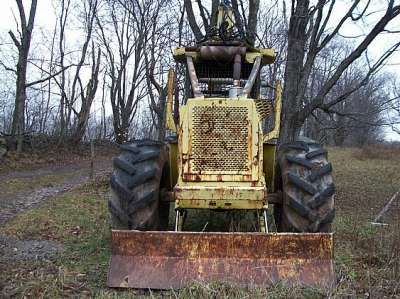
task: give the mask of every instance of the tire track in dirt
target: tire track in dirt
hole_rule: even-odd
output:
[[[47,200],[81,185],[89,180],[90,168],[90,163],[87,161],[77,164],[69,164],[71,165],[53,167],[49,166],[33,170],[16,171],[0,175],[0,180],[17,179],[22,179],[27,180],[49,175],[58,177],[57,182],[51,183],[29,190],[20,191],[9,193],[0,192],[0,225],[13,218],[17,215],[31,209],[38,207]],[[110,159],[105,159],[95,162],[94,171],[94,175],[97,176],[111,172],[111,163]]]
[[[57,182],[48,184],[45,186],[39,186],[33,190],[26,190],[17,192],[5,193],[0,191],[0,225],[2,225],[19,214],[38,207],[45,202],[50,199],[65,192],[69,191],[87,182],[90,178],[90,164],[87,160],[77,164],[72,164],[64,166],[47,166],[42,168],[31,170],[15,171],[4,174],[0,174],[0,181],[24,179],[32,179],[45,176],[56,176]],[[42,260],[52,259],[62,252],[64,249],[62,244],[54,241],[46,240],[20,240],[13,236],[0,235],[0,269],[3,263],[9,263],[15,261]],[[94,176],[106,175],[111,172],[111,163],[110,159],[104,159],[95,163],[94,170]]]

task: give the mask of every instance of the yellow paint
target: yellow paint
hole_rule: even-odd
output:
[[[173,51],[173,56],[175,60],[179,62],[183,62],[186,61],[186,56],[188,56],[192,57],[195,62],[198,59],[199,55],[200,54],[194,51],[185,51],[187,50],[183,47],[178,47],[180,48],[175,48]]]
[[[211,182],[198,182],[194,183],[190,182],[179,182],[174,191],[176,200],[180,200],[184,199],[191,200],[228,200],[232,201],[251,200],[264,201],[266,192],[264,181],[260,181],[257,185],[253,185],[250,183],[240,182],[242,183],[222,182],[214,182],[212,185]]]
[[[171,185],[174,186],[175,208],[226,209],[260,209],[267,208],[266,196],[267,190],[273,190],[273,185],[275,173],[276,155],[276,145],[270,142],[279,137],[281,110],[281,95],[282,89],[279,80],[276,86],[274,111],[275,117],[275,125],[273,130],[264,136],[262,129],[262,122],[258,114],[254,100],[240,97],[232,99],[222,98],[196,98],[188,99],[186,104],[179,108],[180,121],[176,129],[178,137],[178,144],[169,144],[170,174]],[[194,110],[199,107],[208,108],[221,107],[246,108],[247,114],[246,122],[248,130],[247,166],[241,170],[236,171],[224,170],[198,170],[193,163],[194,156],[193,149],[194,120],[193,118]],[[275,53],[273,49],[248,49],[245,58],[246,62],[253,63],[256,57],[262,57],[263,64],[273,63],[275,59]],[[168,80],[167,120],[166,122],[167,128],[176,128],[172,118],[173,86],[173,71],[169,71]],[[176,61],[185,61],[185,57],[190,56],[196,61],[200,58],[199,53],[194,51],[188,51],[184,48],[178,48],[173,51]]]
[[[178,144],[176,143],[170,143],[169,145],[168,143],[169,153],[169,169],[170,173],[169,177],[170,181],[170,189],[172,189],[177,183],[179,171],[178,168],[178,161],[179,157]]]
[[[276,146],[277,145],[273,144],[264,143],[263,146],[263,168],[267,186],[268,190],[270,190],[273,192],[277,190],[274,190],[275,169],[276,157]]]
[[[227,22],[227,26],[226,27],[227,29],[231,29],[233,26],[233,21],[232,23],[233,17],[233,13],[232,9],[227,9],[227,17],[225,17],[225,11],[224,7],[220,5],[218,8],[217,23],[217,28],[219,28],[221,27],[223,22]]]
[[[267,205],[265,200],[266,196],[266,189],[263,171],[263,146],[262,142],[263,138],[260,120],[257,113],[254,101],[250,99],[241,99],[209,98],[207,99],[189,99],[186,105],[180,107],[179,146],[179,174],[177,183],[174,189],[176,204],[176,208],[228,209],[261,209]],[[198,107],[244,107],[247,109],[248,137],[250,144],[248,144],[248,170],[238,171],[195,171],[192,164],[193,148],[192,140],[193,124],[193,108]]]
[[[263,209],[264,201],[250,200],[239,200],[235,201],[223,200],[177,200],[175,207],[190,209],[213,209],[236,210],[259,210]]]
[[[280,81],[277,81],[275,95],[274,116],[274,129],[270,132],[264,137],[264,141],[269,141],[267,140],[275,139],[279,137],[280,129],[281,115],[282,101],[281,97],[282,89]]]
[[[262,160],[259,159],[260,153],[259,141],[263,140],[262,136],[261,123],[253,100],[243,99],[208,98],[206,99],[189,99],[183,110],[181,106],[180,114],[181,118],[180,125],[182,129],[181,148],[181,159],[182,163],[181,167],[183,180],[196,180],[192,178],[196,176],[198,181],[258,181],[263,172],[259,172],[262,166]],[[224,107],[247,108],[248,130],[249,135],[247,139],[252,142],[248,145],[250,149],[247,166],[249,170],[235,171],[202,171],[202,172],[194,170],[192,158],[193,154],[192,141],[193,121],[193,110],[197,107]]]
[[[272,64],[275,60],[275,51],[272,49],[263,49],[259,48],[254,52],[246,52],[245,57],[245,61],[248,63],[254,63],[254,62],[257,57],[261,57],[262,59],[262,64]]]
[[[168,73],[167,92],[166,114],[166,128],[174,132],[176,132],[176,128],[175,123],[173,117],[173,99],[175,82],[174,81],[175,75],[173,69],[171,68]]]

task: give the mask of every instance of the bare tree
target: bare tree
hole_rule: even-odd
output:
[[[330,20],[336,1],[318,0],[316,7],[310,7],[310,0],[292,0],[291,13],[288,35],[288,45],[283,93],[282,126],[280,138],[282,142],[294,140],[299,136],[302,125],[315,109],[321,109],[326,111],[347,97],[358,88],[354,88],[326,103],[327,95],[348,67],[361,56],[380,33],[384,32],[387,25],[400,14],[400,5],[395,5],[393,0],[389,0],[383,15],[355,48],[342,60],[336,66],[335,70],[326,80],[315,95],[304,104],[304,100],[309,81],[310,75],[317,57],[321,51],[337,36],[339,31],[347,20],[360,21],[366,13],[371,1],[361,8],[361,13],[355,13],[363,3],[359,0],[354,1],[334,28],[330,30],[326,27]],[[400,45],[400,43],[396,43],[393,47],[383,54],[380,58],[369,70],[365,76],[366,81]]]
[[[61,0],[60,5],[60,15],[58,19],[59,29],[59,62],[62,69],[65,65],[65,31],[71,3],[71,0]],[[60,81],[58,84],[61,92],[59,109],[60,115],[60,140],[62,141],[65,135],[66,127],[66,110],[68,107],[67,103],[66,84],[66,73],[62,72],[60,76]]]
[[[247,44],[254,45],[256,40],[257,34],[258,14],[260,6],[260,0],[249,0],[247,10],[247,18],[246,13],[242,0],[232,0],[232,7],[234,15],[235,26],[242,40],[247,41]],[[211,1],[211,14],[207,11],[200,0],[196,0],[202,21],[202,26],[200,27],[196,19],[191,0],[184,0],[184,4],[187,15],[187,19],[197,42],[202,41],[217,25],[218,1],[215,0]],[[204,27],[205,33],[202,32],[201,27]],[[225,5],[222,0],[221,5]]]
[[[107,64],[107,68],[109,95],[112,108],[114,132],[117,143],[122,143],[128,140],[130,125],[137,112],[139,102],[145,97],[147,93],[143,84],[145,80],[144,49],[148,31],[149,21],[142,18],[141,14],[147,13],[147,9],[136,2],[130,3],[108,3],[106,16],[101,17],[97,16],[97,20],[104,54]],[[111,26],[105,26],[108,22]]]
[[[187,15],[187,18],[193,33],[197,42],[201,41],[204,37],[204,35],[200,29],[200,28],[197,23],[195,15],[193,11],[192,2],[191,0],[184,0],[184,3]],[[202,3],[198,4],[201,5],[201,4]]]
[[[96,56],[95,52],[96,52],[94,44],[92,44],[92,65],[91,76],[85,88],[83,88],[81,78],[78,79],[80,87],[80,97],[81,101],[80,106],[80,111],[76,115],[76,124],[74,132],[71,139],[73,143],[77,144],[81,141],[87,127],[91,107],[95,97],[98,85],[98,81],[100,64],[101,53],[99,48]]]
[[[20,29],[18,30],[19,38],[10,29],[9,34],[18,51],[18,60],[16,70],[17,77],[16,82],[16,92],[11,134],[16,142],[17,140],[17,151],[21,153],[22,149],[23,134],[25,130],[24,125],[25,124],[24,115],[27,96],[26,95],[26,82],[28,58],[30,47],[36,12],[37,0],[32,0],[31,3],[28,20],[26,17],[25,10],[22,0],[16,0],[19,13]]]
[[[92,41],[95,22],[95,17],[98,7],[98,0],[86,0],[83,4],[83,18],[82,22],[84,26],[84,40],[78,55],[76,64],[65,66],[66,53],[65,48],[66,32],[68,17],[71,7],[71,0],[61,0],[60,5],[60,15],[58,19],[59,28],[59,32],[60,74],[60,78],[56,80],[58,86],[60,90],[60,104],[59,108],[60,114],[60,143],[64,141],[67,136],[67,129],[70,125],[69,137],[73,143],[77,143],[81,141],[86,129],[91,107],[97,90],[100,64],[100,51],[96,51],[95,45]],[[90,56],[90,43],[92,43],[91,56],[90,64],[91,68],[90,76],[86,84],[83,83],[83,69],[86,65],[88,52]],[[75,66],[74,71],[70,77],[72,78],[70,84],[67,84],[66,79],[67,75],[64,71],[71,66]]]
[[[152,23],[149,29],[149,38],[147,39],[145,55],[146,67],[146,81],[150,105],[149,105],[154,127],[154,138],[161,141],[164,140],[165,134],[165,108],[167,93],[167,86],[165,77],[172,62],[169,57],[169,49],[159,45],[167,45],[172,46],[170,42],[172,32],[174,31],[172,21],[166,14],[162,21]],[[149,19],[157,19],[162,15],[164,6],[167,2],[164,0],[159,0],[153,9]],[[202,15],[204,19],[206,18],[204,10],[202,7],[200,2],[198,2],[199,7],[203,10]]]
[[[391,98],[392,100],[390,104],[392,113],[389,117],[391,123],[391,127],[393,131],[400,135],[400,88],[398,84],[399,83],[394,80],[393,81],[393,85],[392,89]]]

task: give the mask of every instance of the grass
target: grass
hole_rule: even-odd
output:
[[[17,265],[0,274],[1,281],[11,282],[13,289],[19,290],[18,294],[36,297],[39,294],[52,298],[76,294],[82,295],[92,293],[88,290],[99,288],[103,285],[107,263],[109,258],[109,249],[110,236],[104,196],[105,188],[105,182],[101,181],[96,184],[89,185],[75,190],[47,203],[40,208],[31,210],[8,222],[6,226],[1,229],[1,233],[16,236],[21,239],[41,239],[54,240],[60,242],[65,246],[65,250],[59,259],[52,261],[29,263],[21,262]],[[16,275],[20,275],[18,279],[12,279]]]
[[[400,154],[400,145],[398,144],[376,144],[374,145],[367,145],[359,149],[353,151],[353,157],[354,157],[360,160],[376,159],[385,160],[399,160]]]
[[[68,144],[56,146],[58,140],[53,140],[53,142],[45,143],[43,145],[33,148],[26,146],[23,153],[18,154],[14,151],[7,152],[5,156],[0,159],[0,174],[10,172],[8,171],[22,170],[36,168],[40,168],[44,166],[58,166],[67,165],[73,163],[81,163],[84,161],[89,161],[91,156],[90,144],[80,144],[77,146]],[[110,142],[95,141],[94,146],[96,160],[100,160],[108,158],[115,155],[119,152],[117,146]],[[39,139],[35,136],[35,140]]]
[[[105,198],[108,194],[107,179],[100,179],[49,201],[38,209],[34,209],[20,215],[0,228],[0,234],[12,235],[22,239],[37,239],[54,240],[63,244],[65,249],[59,258],[49,261],[17,262],[12,265],[7,264],[0,256],[0,286],[3,290],[3,295],[20,297],[45,298],[75,297],[122,298],[153,297],[194,298],[322,298],[328,295],[334,297],[364,297],[379,298],[400,296],[400,230],[399,209],[392,211],[385,220],[391,225],[382,227],[371,226],[370,222],[383,206],[386,200],[399,188],[400,176],[400,163],[385,159],[361,159],[354,157],[354,149],[331,148],[330,159],[333,163],[337,188],[335,229],[335,266],[338,282],[337,287],[328,294],[320,290],[308,288],[289,288],[279,285],[267,289],[259,288],[240,288],[222,284],[194,284],[179,291],[156,292],[128,290],[120,291],[105,288],[106,273],[109,259],[109,248],[110,238],[107,207]],[[221,216],[212,216],[209,221],[209,228],[219,228]],[[187,225],[191,227],[199,226],[196,220],[209,214],[198,215],[194,214]]]
[[[385,157],[367,156],[363,159],[358,158],[358,150],[347,148],[334,148],[329,151],[334,170],[335,180],[337,188],[336,203],[336,217],[334,222],[335,240],[335,257],[336,269],[339,283],[335,292],[338,297],[367,295],[376,298],[400,296],[400,258],[398,253],[400,249],[400,203],[393,207],[383,219],[391,225],[375,227],[370,224],[389,198],[399,189],[400,175],[400,156],[395,156],[390,160]]]
[[[42,175],[34,177],[26,177],[9,179],[5,179],[0,182],[0,188],[2,195],[6,196],[22,192],[32,191],[39,188],[48,187],[55,185],[53,184],[61,183],[66,177],[78,175],[75,173],[65,173],[61,175],[60,174],[48,175]]]

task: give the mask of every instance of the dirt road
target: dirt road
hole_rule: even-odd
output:
[[[59,166],[54,166],[50,165],[31,170],[13,171],[0,174],[0,224],[4,223],[18,214],[30,209],[37,207],[42,203],[48,199],[82,184],[88,180],[91,172],[90,165],[90,161],[85,160],[71,164]],[[94,162],[94,175],[97,176],[111,172],[111,158],[102,158]]]

